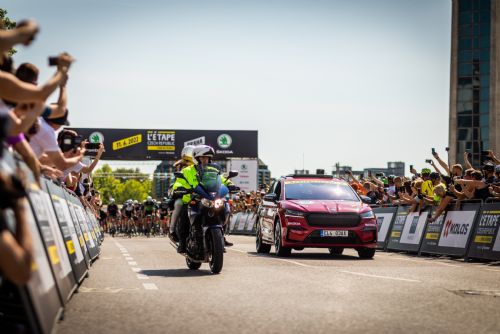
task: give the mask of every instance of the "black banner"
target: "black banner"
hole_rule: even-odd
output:
[[[183,130],[165,129],[161,130],[155,129],[110,129],[88,128],[71,128],[92,143],[104,143],[106,149],[101,159],[108,160],[169,160],[178,159],[184,146],[204,144],[212,146],[216,153],[216,159],[239,158],[258,158],[258,131],[224,130]],[[96,153],[95,149],[90,153]]]
[[[474,233],[469,250],[468,257],[493,260],[500,260],[500,203],[488,203],[483,205],[480,214]]]

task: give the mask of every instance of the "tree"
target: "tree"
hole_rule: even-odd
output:
[[[4,30],[8,30],[12,29],[16,27],[16,22],[10,19],[7,15],[8,14],[7,10],[0,8],[0,29]],[[11,56],[17,52],[13,47],[9,52],[9,56],[10,54]]]
[[[139,168],[134,169],[118,168],[113,171],[109,165],[105,164],[94,172],[93,176],[94,183],[94,187],[101,192],[101,196],[104,204],[108,204],[110,198],[114,198],[118,203],[122,203],[128,199],[132,199],[141,201],[145,200],[147,196],[151,194],[152,184],[148,174],[142,173]]]

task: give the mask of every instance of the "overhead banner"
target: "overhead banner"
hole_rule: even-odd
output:
[[[186,130],[164,129],[112,129],[90,128],[70,128],[92,143],[104,143],[105,151],[101,159],[106,160],[171,160],[178,159],[184,146],[205,144],[213,147],[216,153],[216,159],[239,158],[258,158],[258,131],[228,130]],[[91,153],[95,154],[98,150],[92,150]]]
[[[483,205],[480,214],[476,228],[474,232],[469,250],[468,257],[492,260],[500,260],[500,203],[488,203]]]
[[[242,190],[246,192],[257,191],[258,165],[258,161],[255,159],[252,160],[248,159],[231,159],[228,164],[228,170],[234,171],[238,171],[238,175],[230,180]]]

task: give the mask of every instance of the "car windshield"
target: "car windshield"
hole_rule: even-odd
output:
[[[308,180],[306,181],[298,180],[296,181],[285,181],[285,195],[287,200],[332,200],[355,201],[359,201],[351,187],[344,183],[332,181],[318,181]]]

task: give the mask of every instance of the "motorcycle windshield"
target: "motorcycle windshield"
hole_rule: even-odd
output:
[[[200,182],[208,193],[214,193],[218,194],[222,185],[221,174],[220,170],[217,165],[208,165],[204,167],[200,176],[201,182]]]

